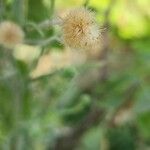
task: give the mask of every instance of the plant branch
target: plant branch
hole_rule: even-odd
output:
[[[83,134],[90,128],[97,124],[103,119],[104,115],[105,114],[103,110],[101,110],[94,105],[93,105],[90,111],[85,118],[81,121],[79,125],[75,126],[70,133],[66,135],[58,138],[53,148],[53,150],[73,150],[79,142],[80,139]],[[51,149],[50,147],[49,150]]]
[[[115,126],[116,125],[115,120],[116,116],[122,111],[127,109],[131,109],[135,101],[134,102],[134,97],[136,92],[138,89],[140,84],[138,83],[140,82],[135,81],[137,82],[132,83],[125,92],[124,95],[125,99],[124,100],[115,110],[112,114],[110,119],[107,124],[109,127]]]
[[[41,40],[39,40],[33,41],[34,40],[30,41],[29,40],[24,42],[27,44],[29,44],[43,47],[44,46],[45,46],[56,40],[57,41],[61,43],[61,41],[58,37],[54,36],[55,37],[51,37],[47,39]]]

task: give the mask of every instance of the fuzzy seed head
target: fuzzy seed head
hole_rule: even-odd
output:
[[[65,43],[69,46],[73,48],[82,49],[94,49],[99,48],[100,44],[100,33],[99,28],[95,20],[94,15],[94,14],[85,8],[79,8],[71,10],[65,17],[64,17],[62,26],[63,30],[63,38]]]
[[[22,43],[24,37],[24,33],[22,29],[16,24],[12,22],[8,21],[3,21],[5,22],[1,22],[0,25],[0,45],[1,43],[4,47],[8,48],[12,48],[18,44]]]

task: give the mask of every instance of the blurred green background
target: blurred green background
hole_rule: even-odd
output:
[[[10,52],[1,46],[0,49],[0,150],[150,150],[150,49],[150,5],[149,0],[0,0],[0,21],[11,20],[19,24],[24,30],[26,35],[25,43],[17,47]],[[46,28],[41,28],[37,25],[48,19],[52,20],[62,15],[67,9],[84,6],[95,12],[97,21],[102,31],[102,45],[101,52],[97,52],[96,55],[101,57],[95,58],[85,52],[77,50],[72,50],[66,47],[56,38],[49,42],[49,38],[54,37],[60,37],[61,31],[58,26],[53,26]],[[11,53],[10,57],[6,53]]]

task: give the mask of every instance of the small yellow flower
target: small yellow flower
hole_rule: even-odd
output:
[[[85,8],[79,8],[71,10],[64,18],[62,24],[63,34],[64,43],[73,48],[82,49],[95,49],[100,47],[100,33],[99,28],[95,20],[94,15],[94,14]]]
[[[16,24],[12,22],[8,21],[3,21],[5,22],[1,22],[0,25],[0,45],[1,43],[4,47],[8,48],[12,48],[18,44],[22,43],[24,37],[24,33],[22,29]]]

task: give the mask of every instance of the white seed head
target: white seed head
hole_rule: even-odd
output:
[[[8,21],[3,21],[5,22],[1,22],[0,25],[0,45],[1,43],[4,47],[8,48],[12,48],[18,44],[19,44],[23,42],[24,34],[23,30],[16,24],[12,22]]]
[[[100,45],[100,31],[98,26],[95,20],[94,15],[94,14],[85,8],[79,8],[71,10],[65,17],[64,17],[62,26],[63,30],[63,38],[65,43],[69,46],[73,48],[82,49],[91,49],[98,48]]]

